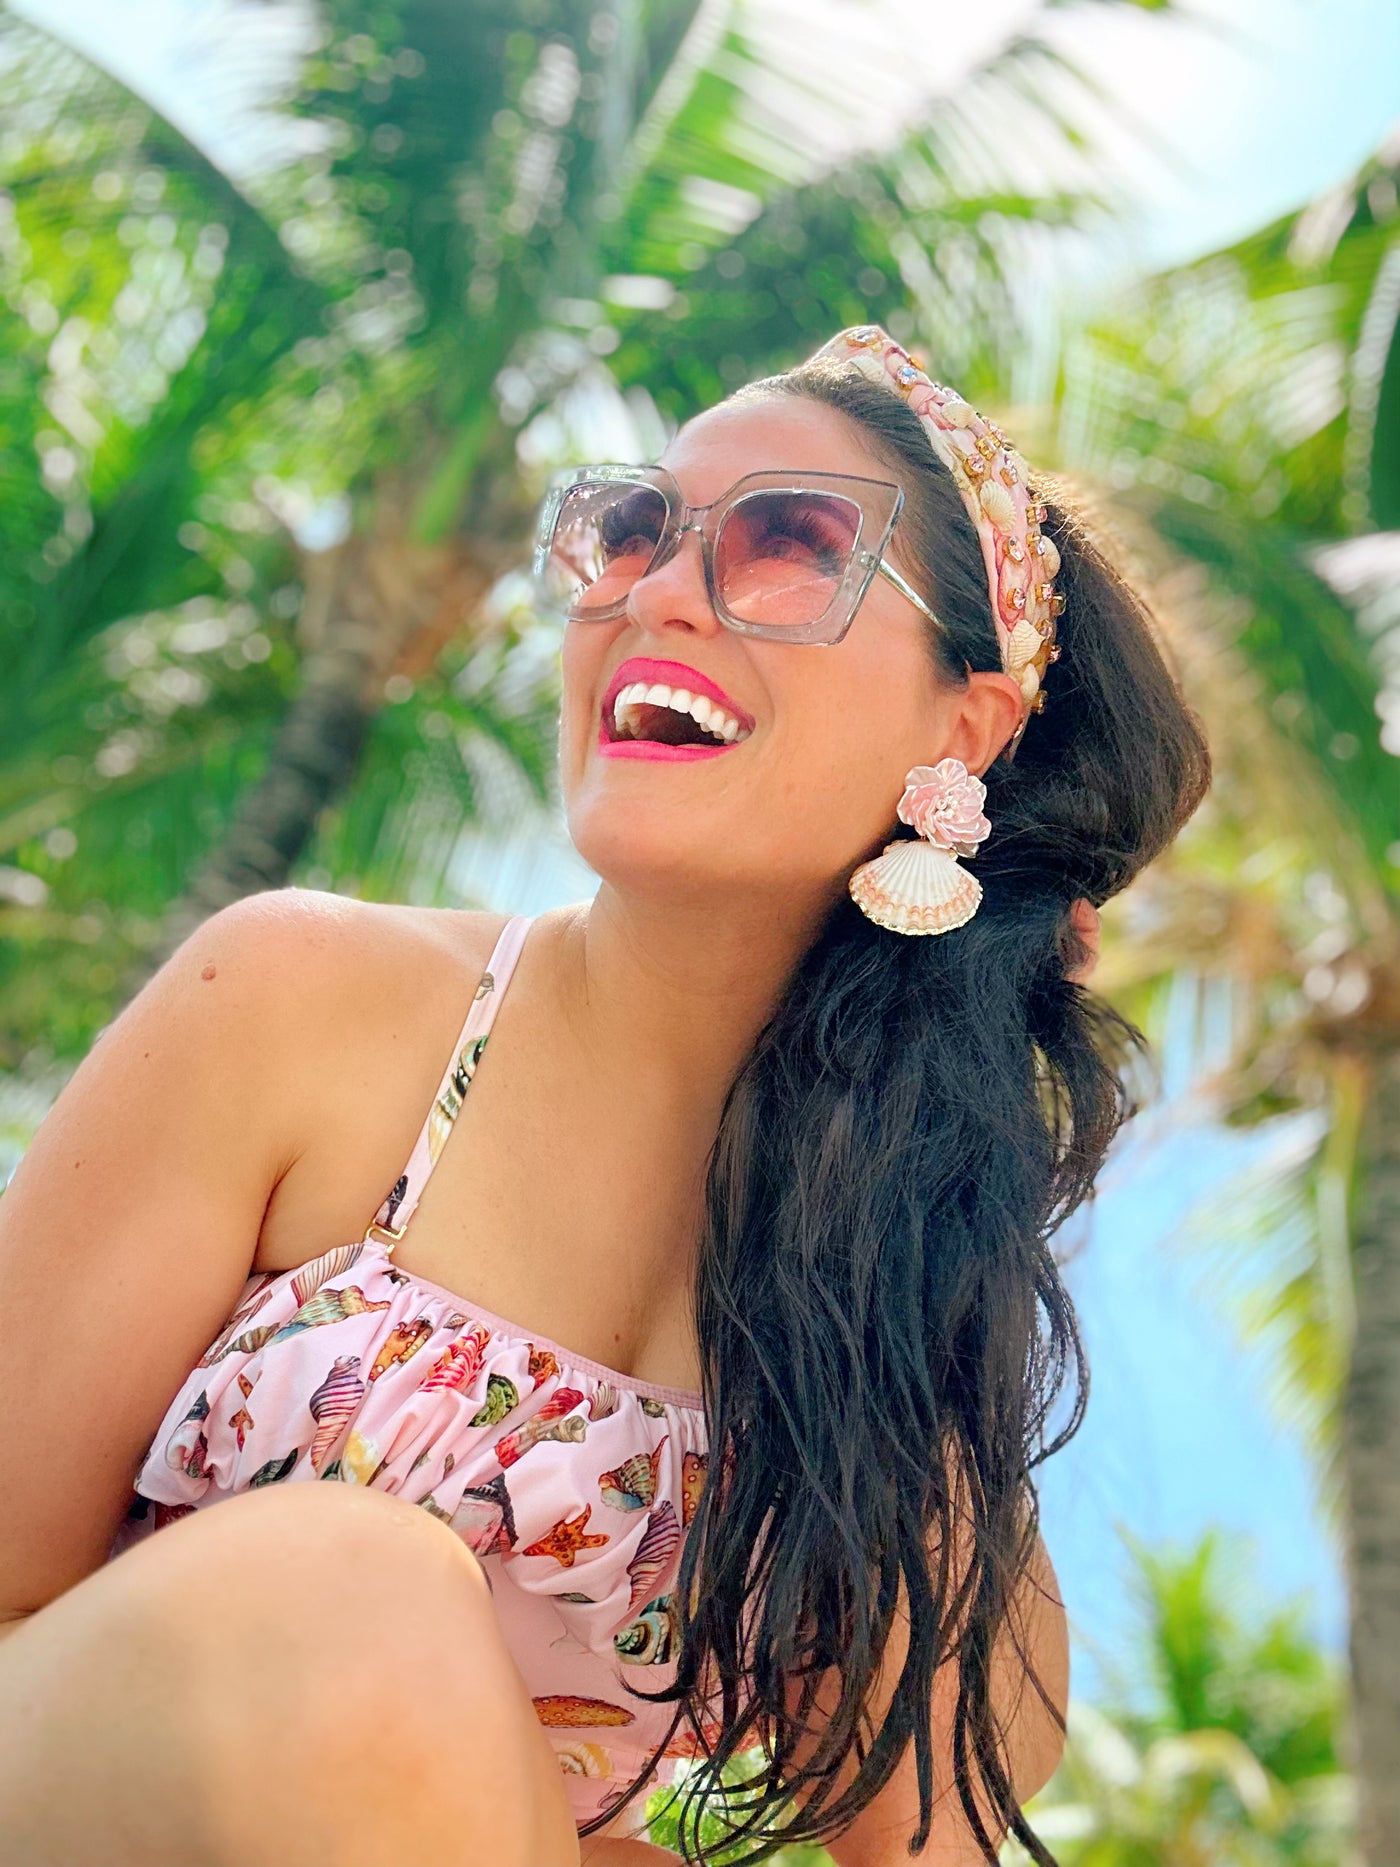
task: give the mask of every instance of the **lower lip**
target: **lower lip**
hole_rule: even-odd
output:
[[[726,745],[705,746],[695,745],[671,745],[646,741],[611,741],[600,724],[596,745],[600,754],[610,758],[650,760],[672,762],[691,762],[716,758],[734,749],[744,741],[738,740]]]

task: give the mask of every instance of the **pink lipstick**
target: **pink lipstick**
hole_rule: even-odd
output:
[[[735,749],[753,732],[755,721],[720,686],[689,664],[649,657],[630,657],[614,671],[604,693],[596,745],[600,754],[610,757],[686,762],[715,757]],[[655,741],[612,738],[610,728],[617,696],[623,689],[640,680],[705,696],[736,718],[744,730],[741,737],[729,743],[675,745]]]

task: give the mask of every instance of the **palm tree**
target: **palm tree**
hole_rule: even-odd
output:
[[[1063,63],[1035,33],[1023,34],[939,100],[892,156],[822,158],[839,107],[832,91],[757,50],[722,0],[659,0],[613,8],[562,0],[521,8],[409,0],[370,22],[358,0],[324,0],[320,42],[285,79],[280,115],[303,130],[295,159],[233,180],[147,106],[45,34],[0,14],[0,102],[20,128],[5,180],[13,205],[4,302],[15,362],[0,384],[16,445],[0,462],[0,482],[15,492],[0,745],[0,863],[11,862],[0,966],[17,987],[11,1063],[38,1041],[70,1056],[201,915],[237,894],[323,871],[345,888],[441,891],[451,836],[478,802],[461,738],[494,741],[547,802],[553,746],[547,680],[512,713],[472,655],[508,658],[517,642],[485,597],[522,557],[544,424],[591,392],[677,417],[763,364],[866,314],[909,329],[957,274],[965,348],[991,356],[1024,237],[1088,208],[1089,188],[1030,196],[988,165],[968,127],[1008,107],[1047,148],[1073,145],[1044,80]]]
[[[1299,1602],[1261,1613],[1245,1552],[1209,1533],[1192,1550],[1155,1552],[1129,1540],[1137,1608],[1134,1634],[1098,1704],[1073,1703],[1064,1761],[1029,1813],[1065,1867],[1339,1867],[1351,1846],[1352,1788],[1338,1757],[1345,1694],[1338,1668],[1312,1643]],[[1004,1856],[1008,1867],[1026,1858],[1013,1842]]]
[[[1038,1831],[1065,1867],[1343,1867],[1352,1859],[1355,1789],[1339,1755],[1346,1719],[1345,1683],[1339,1665],[1315,1644],[1301,1600],[1264,1609],[1245,1544],[1210,1532],[1190,1549],[1155,1551],[1125,1535],[1134,1612],[1125,1647],[1116,1651],[1095,1701],[1072,1701],[1065,1755],[1056,1774],[1027,1810]],[[678,1848],[676,1808],[662,1788],[647,1798],[652,1841]],[[715,1847],[716,1865],[743,1853],[719,1847],[726,1827],[707,1811],[699,1820],[697,1840]],[[824,1851],[800,1846],[775,1857],[785,1867],[829,1867]],[[1025,1852],[1011,1839],[1003,1850],[1003,1867],[1025,1867]],[[726,1780],[740,1782],[750,1766],[742,1758],[727,1768]]]
[[[1200,1221],[1257,1251],[1249,1311],[1276,1347],[1290,1400],[1319,1448],[1322,1489],[1342,1514],[1351,1600],[1351,1679],[1363,1857],[1371,1867],[1400,1863],[1400,1352],[1400,816],[1396,618],[1385,575],[1400,524],[1400,345],[1397,341],[1400,146],[1388,146],[1345,187],[1234,248],[1150,281],[1066,348],[1052,437],[1064,464],[1104,487],[1172,603],[1222,765],[1213,799],[1173,852],[1121,906],[1122,940],[1105,961],[1104,986],[1143,1010],[1171,977],[1228,986],[1235,1041],[1229,1066],[1205,1086],[1222,1118],[1239,1124],[1313,1110],[1320,1139],[1301,1172],[1238,1224],[1234,1187]]]

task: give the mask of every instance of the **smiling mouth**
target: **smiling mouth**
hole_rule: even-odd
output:
[[[682,686],[640,679],[622,686],[603,706],[600,723],[602,740],[610,745],[633,742],[680,748],[724,749],[739,743],[751,735],[752,725],[709,696]]]

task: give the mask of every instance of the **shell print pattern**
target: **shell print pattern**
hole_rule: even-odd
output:
[[[309,1409],[317,1424],[317,1431],[310,1448],[310,1460],[313,1471],[320,1475],[347,1424],[357,1411],[365,1393],[365,1385],[359,1376],[360,1357],[354,1355],[336,1358],[329,1373],[309,1399]]]
[[[682,1472],[682,1528],[688,1528],[695,1516],[704,1487],[709,1460],[706,1455],[688,1449],[683,1453]]]
[[[621,1511],[632,1511],[647,1508],[655,1499],[662,1452],[667,1441],[664,1437],[650,1454],[636,1454],[614,1470],[602,1473],[599,1482],[603,1503]]]
[[[251,1354],[289,1339],[305,1330],[332,1325],[373,1310],[381,1311],[390,1308],[390,1300],[371,1302],[359,1286],[351,1285],[342,1290],[320,1291],[303,1303],[289,1320],[281,1325],[266,1325],[244,1334],[225,1347],[220,1360],[234,1353]]]
[[[243,1402],[229,1418],[229,1425],[235,1430],[239,1450],[243,1450],[247,1434],[253,1429],[255,1422],[246,1405],[246,1401],[251,1397],[256,1381],[250,1381],[244,1373],[240,1371],[237,1377],[237,1386]]]
[[[538,1387],[551,1377],[559,1376],[561,1371],[555,1355],[547,1349],[538,1349],[531,1343],[528,1364],[528,1372],[535,1386]]]
[[[205,1475],[208,1446],[204,1423],[211,1411],[207,1391],[201,1391],[182,1422],[166,1443],[165,1458],[168,1466],[188,1477],[199,1478]]]
[[[268,1459],[249,1480],[249,1488],[257,1488],[267,1484],[280,1482],[288,1478],[298,1463],[299,1451],[295,1447],[280,1459]]]
[[[529,922],[510,920],[444,1065],[408,1160],[360,1239],[317,1250],[304,1264],[251,1275],[196,1368],[190,1369],[146,1447],[110,1555],[219,1500],[267,1486],[314,1482],[376,1489],[433,1516],[476,1557],[520,1678],[557,1756],[570,1807],[580,1826],[610,1809],[634,1785],[665,1784],[671,1765],[652,1761],[667,1741],[675,1706],[631,1699],[627,1685],[665,1686],[679,1655],[676,1579],[682,1540],[703,1492],[709,1445],[701,1396],[639,1383],[478,1305],[470,1293],[421,1280],[393,1254],[413,1255],[411,1222],[434,1160],[484,1056],[484,1039]],[[393,1588],[348,1606],[352,1616],[393,1618]]]
[[[479,1558],[493,1553],[507,1555],[517,1540],[513,1509],[505,1479],[503,1473],[487,1484],[467,1487],[455,1512],[450,1519],[451,1526]]]
[[[342,1481],[363,1486],[371,1485],[384,1464],[384,1455],[378,1439],[357,1428],[351,1431],[339,1460],[339,1475]]]
[[[519,1392],[513,1381],[506,1377],[492,1372],[488,1379],[486,1402],[473,1416],[470,1422],[471,1426],[491,1426],[497,1424],[519,1405]]]
[[[406,1170],[396,1181],[381,1209],[385,1212],[384,1224],[393,1227],[398,1209],[406,1197],[409,1184],[409,1175]]]
[[[612,1773],[612,1755],[605,1746],[594,1742],[581,1741],[560,1745],[557,1749],[559,1767],[564,1773],[589,1777],[606,1778]]]
[[[389,1369],[407,1361],[418,1352],[434,1332],[434,1325],[428,1317],[422,1316],[409,1323],[400,1323],[392,1329],[381,1347],[369,1372],[368,1378],[371,1383],[375,1382]]]
[[[625,1725],[633,1723],[636,1714],[622,1706],[594,1697],[553,1694],[532,1698],[540,1724],[547,1726],[564,1726]]]
[[[679,1628],[672,1595],[668,1593],[647,1603],[636,1620],[614,1637],[614,1646],[622,1662],[635,1665],[667,1664],[677,1657],[679,1646]]]
[[[646,1531],[633,1558],[628,1564],[628,1573],[632,1583],[632,1593],[629,1609],[635,1609],[639,1601],[645,1599],[658,1579],[666,1573],[680,1545],[682,1533],[672,1502],[667,1498],[653,1511]]]
[[[490,1331],[481,1322],[473,1322],[462,1336],[452,1341],[437,1359],[423,1384],[423,1392],[430,1392],[438,1389],[462,1392],[473,1383],[483,1363],[485,1352],[490,1340]]]
[[[223,1356],[234,1335],[259,1312],[273,1296],[273,1273],[268,1273],[257,1280],[250,1293],[235,1310],[197,1365],[201,1369],[210,1367]]]
[[[357,1263],[364,1249],[363,1242],[334,1247],[296,1273],[292,1279],[291,1287],[298,1306],[303,1306],[332,1278],[340,1275]]]
[[[556,1423],[564,1422],[564,1417],[583,1402],[584,1397],[581,1391],[565,1386],[559,1388],[531,1419],[520,1427],[503,1435],[496,1443],[496,1454],[501,1464],[507,1467],[513,1464],[534,1444],[544,1437],[556,1437]],[[563,1437],[582,1439],[584,1435],[584,1422],[577,1421],[577,1434],[569,1433]]]
[[[483,1034],[463,1047],[459,1054],[456,1067],[434,1106],[430,1117],[429,1140],[430,1160],[435,1163],[441,1152],[462,1105],[465,1094],[486,1047],[487,1039]]]

